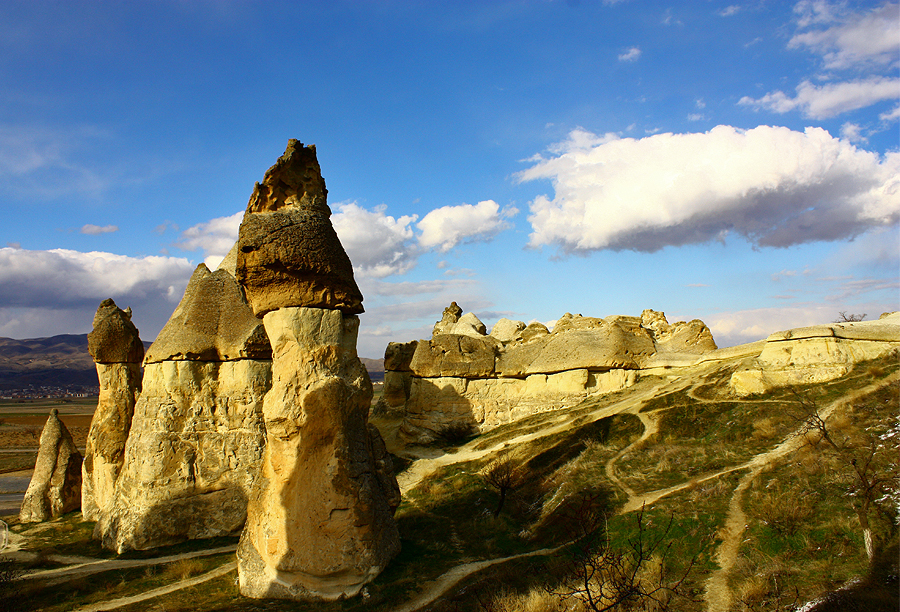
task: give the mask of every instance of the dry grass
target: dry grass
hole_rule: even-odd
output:
[[[488,609],[497,612],[559,612],[566,611],[579,612],[584,608],[579,605],[573,607],[572,602],[566,602],[555,595],[548,593],[542,589],[533,589],[523,593],[510,593],[503,591],[494,597]]]
[[[168,565],[165,569],[165,575],[174,580],[185,580],[194,576],[198,575],[204,571],[204,564],[198,559],[180,559]]]

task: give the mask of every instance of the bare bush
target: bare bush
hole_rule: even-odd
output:
[[[525,481],[523,470],[508,456],[503,456],[490,464],[482,474],[484,482],[499,493],[499,498],[498,505],[494,513],[494,517],[499,516],[504,504],[508,492],[518,489]]]
[[[865,313],[861,314],[849,314],[845,311],[839,311],[839,317],[833,322],[837,323],[854,322],[859,322],[864,320],[867,315]]]

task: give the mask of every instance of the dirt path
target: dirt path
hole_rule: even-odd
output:
[[[412,600],[396,608],[392,612],[413,612],[429,604],[441,596],[461,580],[474,573],[493,565],[516,559],[553,553],[563,547],[548,548],[506,557],[474,562],[456,566],[426,586],[425,590],[421,592]]]
[[[48,586],[92,574],[111,570],[165,564],[180,560],[222,554],[236,551],[236,544],[222,547],[167,556],[142,559],[94,559],[59,568],[38,571],[23,575],[19,580],[39,580]]]
[[[716,554],[716,558],[719,568],[711,574],[707,582],[705,594],[706,608],[707,612],[726,612],[730,609],[733,599],[733,594],[728,586],[728,578],[733,567],[737,560],[740,546],[747,524],[743,506],[744,493],[760,472],[769,464],[797,450],[804,442],[799,428],[776,447],[756,456],[741,467],[749,468],[749,472],[741,478],[730,500],[728,513],[723,531],[723,540]],[[839,408],[900,379],[900,371],[882,380],[870,384],[838,398],[819,411],[822,420],[826,420]]]
[[[97,603],[77,609],[74,612],[98,612],[115,609],[144,601],[203,583],[227,574],[237,569],[237,562],[233,561],[224,564],[215,569],[195,577],[184,580],[140,594]]]

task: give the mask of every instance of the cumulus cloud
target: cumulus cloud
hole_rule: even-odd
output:
[[[180,241],[175,245],[180,249],[189,251],[202,250],[204,254],[204,260],[208,267],[215,269],[237,240],[240,224],[243,217],[243,210],[228,216],[220,217],[194,225],[181,233]]]
[[[633,62],[639,59],[642,53],[641,49],[636,46],[632,46],[627,49],[622,53],[618,55],[618,61]]]
[[[454,206],[446,206],[430,211],[416,226],[421,233],[418,238],[419,245],[427,249],[436,249],[445,253],[461,243],[488,240],[510,226],[505,219],[513,216],[519,212],[516,208],[508,208],[501,211],[500,207],[494,200],[486,200],[474,205],[465,204]]]
[[[846,112],[870,106],[880,101],[900,98],[900,79],[875,76],[865,79],[825,84],[820,86],[815,85],[809,81],[803,81],[797,88],[795,97],[791,97],[779,90],[769,93],[758,99],[743,96],[737,104],[771,111],[780,114],[799,109],[805,117],[820,119],[828,118]]]
[[[113,233],[119,230],[118,226],[114,225],[99,226],[91,224],[86,224],[80,229],[80,233],[90,235],[97,235],[107,233]]]
[[[781,127],[762,126],[746,131],[722,125],[704,133],[660,134],[640,139],[599,138],[577,129],[567,141],[554,147],[552,157],[536,160],[532,167],[517,174],[520,181],[550,179],[555,189],[555,197],[539,196],[530,204],[530,246],[557,245],[567,252],[587,252],[600,249],[654,251],[664,247],[707,242],[735,232],[759,246],[786,246],[814,241],[847,239],[874,227],[895,223],[900,219],[900,153],[892,152],[883,157],[857,148],[817,127],[798,132]]]
[[[414,237],[411,225],[417,220],[417,215],[405,216],[395,218],[386,214],[387,205],[380,205],[369,211],[352,202],[339,205],[337,213],[332,215],[331,221],[345,249],[353,264],[355,275],[381,278],[394,274],[404,274],[415,266],[417,253],[411,243]]]
[[[183,293],[194,267],[187,259],[160,256],[130,257],[102,252],[81,252],[64,249],[39,251],[0,247],[0,334],[19,338],[88,331],[97,305],[104,299],[111,297],[122,307],[132,305],[144,339],[152,339],[168,318]]]
[[[800,28],[829,23],[836,24],[824,29],[818,28],[796,33],[789,42],[788,48],[805,47],[823,56],[825,69],[840,70],[867,64],[885,66],[895,64],[900,50],[900,4],[889,3],[865,12],[845,12],[842,5],[820,2],[800,2],[794,8],[799,17]]]

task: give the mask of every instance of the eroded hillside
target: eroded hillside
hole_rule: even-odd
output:
[[[735,396],[728,383],[734,372],[748,364],[746,355],[704,363],[674,373],[643,376],[633,387],[588,399],[575,406],[538,414],[473,437],[464,430],[446,432],[443,440],[430,446],[408,447],[391,438],[399,418],[386,413],[374,418],[393,450],[404,499],[397,513],[403,551],[360,598],[324,604],[246,600],[239,596],[227,538],[141,552],[129,567],[99,564],[91,559],[113,557],[89,539],[90,527],[77,512],[35,528],[12,524],[13,543],[33,558],[32,575],[15,584],[29,595],[24,609],[71,610],[97,601],[96,609],[185,578],[184,588],[153,596],[152,604],[168,610],[563,610],[592,609],[581,601],[591,594],[597,610],[612,600],[625,572],[642,591],[671,610],[791,610],[860,576],[868,596],[896,596],[896,573],[883,560],[896,560],[896,499],[883,496],[897,482],[880,480],[878,495],[865,496],[864,483],[896,476],[896,419],[900,390],[897,354],[858,364],[841,378],[813,385],[782,387],[759,395]],[[484,475],[499,466],[510,468],[504,496]],[[862,521],[868,521],[876,558],[870,566]],[[606,579],[593,558],[623,571]],[[175,561],[208,545],[210,555]],[[133,601],[120,609],[145,609],[149,602]],[[857,466],[868,465],[862,479]]]

